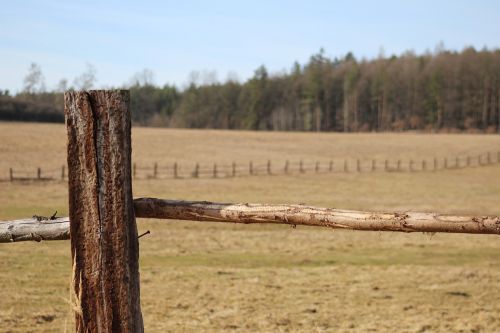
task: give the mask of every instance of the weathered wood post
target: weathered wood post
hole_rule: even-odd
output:
[[[290,161],[286,160],[284,168],[284,173],[287,174],[288,174],[289,166],[289,162]]]
[[[398,172],[401,171],[401,160],[397,160],[397,170]]]
[[[176,161],[173,166],[173,176],[174,178],[178,178],[178,165]]]
[[[331,159],[329,162],[329,172],[333,172],[333,162]]]
[[[360,161],[361,160],[357,159],[356,164],[356,168],[357,172],[361,172],[361,166]]]
[[[376,171],[376,160],[374,159],[372,159],[371,171],[373,172]]]
[[[315,165],[315,173],[318,173],[319,171],[319,166],[320,168],[319,163],[321,162],[317,161]]]
[[[271,175],[271,160],[268,160],[267,163],[267,174],[270,175]]]
[[[386,158],[384,165],[384,171],[387,171],[385,172],[389,171],[389,168],[388,163],[389,163],[387,159]]]
[[[194,172],[192,173],[193,177],[194,178],[198,178],[199,176],[199,163],[196,163]]]
[[[37,179],[40,180],[41,178],[41,169],[39,166],[37,169]]]
[[[139,248],[132,194],[131,173],[131,127],[128,90],[102,91],[70,91],[65,93],[65,111],[68,140],[67,144],[68,150],[69,208],[72,259],[73,263],[73,286],[77,311],[75,311],[77,332],[143,332],[143,323],[140,304],[139,259]]]
[[[155,161],[153,168],[153,176],[156,180],[157,177],[158,165]]]
[[[12,168],[9,168],[9,176],[11,183],[14,179],[14,173]]]
[[[251,160],[249,163],[249,174],[252,175],[253,175],[253,163]]]
[[[214,163],[213,168],[213,178],[217,178],[217,165],[218,164]]]
[[[64,180],[65,178],[65,166],[62,166],[61,171],[61,180]]]
[[[426,171],[427,169],[427,162],[426,160],[422,160],[422,168],[421,166],[422,171]]]
[[[232,164],[232,176],[233,178],[236,177],[236,164],[234,161]]]

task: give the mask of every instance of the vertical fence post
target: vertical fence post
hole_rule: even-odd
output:
[[[176,161],[173,165],[173,176],[174,178],[178,178],[178,165]]]
[[[289,170],[289,162],[290,161],[286,160],[284,168],[284,173],[287,174],[288,174]]]
[[[384,165],[384,170],[387,172],[389,170],[388,161],[386,158]]]
[[[358,160],[357,158],[356,165],[357,172],[361,172],[361,166],[359,158]]]
[[[158,164],[156,162],[154,163],[153,172],[153,176],[156,180],[157,176]]]
[[[9,174],[11,183],[14,179],[14,172],[12,168],[9,168]]]
[[[374,159],[372,159],[371,171],[373,172],[376,171],[376,160]]]
[[[319,162],[317,161],[315,165],[315,172],[318,173],[319,171]]]
[[[61,169],[61,180],[64,180],[65,178],[65,166],[63,165]]]
[[[41,178],[41,169],[39,166],[37,169],[37,179],[40,180]]]
[[[401,160],[397,160],[397,170],[398,172],[401,171]]]
[[[329,162],[329,172],[333,172],[333,162],[331,159]]]
[[[272,161],[268,160],[267,165],[267,174],[270,175],[271,175],[271,162]]]
[[[68,162],[69,208],[72,260],[73,258],[73,290],[76,298],[74,307],[80,309],[75,315],[76,332],[144,332],[140,303],[139,259],[139,248],[132,194],[131,165],[131,142],[129,102],[129,91],[100,91],[71,91],[65,93],[65,111],[68,139]]]
[[[427,169],[427,164],[426,160],[422,160],[422,171],[426,171]]]
[[[194,172],[192,173],[194,174],[192,174],[194,178],[198,178],[199,176],[199,163],[196,163]]]
[[[232,177],[236,177],[236,164],[234,161],[232,164]]]
[[[217,178],[217,165],[218,164],[214,163],[213,170],[213,178]]]
[[[249,174],[252,175],[253,175],[253,163],[251,160],[249,163]]]

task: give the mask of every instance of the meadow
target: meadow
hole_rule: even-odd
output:
[[[500,244],[496,235],[419,234],[337,231],[319,228],[245,225],[138,219],[139,233],[150,230],[151,234],[140,239],[141,303],[147,332],[458,332],[493,332],[500,328]],[[194,179],[136,180],[133,184],[134,197],[153,197],[231,202],[298,203],[328,207],[367,210],[413,210],[451,213],[500,215],[500,164],[479,167],[431,172],[401,173],[350,173],[283,175],[218,179]],[[222,163],[275,160],[323,160],[333,158],[400,159],[471,155],[500,149],[500,135],[418,134],[353,134],[154,129],[133,127],[133,161],[138,164],[216,162]],[[46,332],[73,331],[69,292],[71,267],[69,241],[8,244],[0,245],[0,332]],[[66,133],[64,125],[0,123],[0,174],[7,175],[9,167],[57,169],[66,161]],[[62,181],[47,182],[0,182],[0,220],[38,215],[67,215],[67,184]]]

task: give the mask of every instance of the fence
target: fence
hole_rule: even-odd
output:
[[[306,160],[277,162],[269,160],[262,162],[249,161],[248,163],[234,162],[229,164],[225,163],[197,163],[193,165],[188,165],[175,162],[169,165],[156,163],[149,165],[133,163],[132,168],[132,177],[137,180],[142,179],[230,178],[237,177],[275,175],[343,173],[389,172],[417,172],[447,170],[460,169],[485,166],[500,163],[500,151],[498,152],[487,152],[476,155],[418,159],[386,159],[382,160],[372,159],[339,159],[311,161]],[[67,180],[66,165],[56,169],[44,169],[40,167],[30,170],[9,168],[9,178],[3,178],[4,181],[42,181]]]
[[[65,109],[68,139],[68,162],[69,218],[45,217],[35,216],[29,219],[0,222],[0,242],[55,240],[70,239],[73,264],[73,289],[76,296],[75,315],[77,332],[144,332],[139,296],[138,247],[138,237],[135,217],[178,219],[201,221],[251,223],[277,223],[361,230],[416,232],[426,231],[500,234],[500,216],[452,216],[429,213],[376,213],[290,205],[226,204],[206,202],[188,202],[146,198],[133,200],[131,190],[133,169],[131,163],[130,114],[128,108],[128,92],[124,91],[65,92]],[[306,169],[304,164],[299,162],[299,173]],[[266,170],[272,170],[269,162]],[[356,169],[362,171],[359,162]]]

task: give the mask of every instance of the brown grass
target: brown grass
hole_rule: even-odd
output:
[[[139,233],[150,229],[152,234],[141,238],[141,295],[146,332],[218,332],[222,331],[309,332],[451,332],[491,332],[499,328],[500,292],[500,245],[496,236],[402,234],[334,231],[318,228],[270,226],[249,226],[228,224],[139,220]],[[486,167],[423,173],[378,173],[253,177],[231,179],[141,180],[134,182],[134,196],[155,196],[165,198],[244,202],[299,203],[341,208],[384,210],[417,210],[464,213],[500,214],[500,164]],[[350,156],[363,158],[397,156],[402,158],[462,154],[499,149],[500,136],[466,135],[367,134],[352,135],[301,133],[268,133],[176,130],[133,128],[134,159],[137,163],[215,161],[314,159]],[[0,249],[0,332],[46,332],[63,331],[68,314],[68,278],[71,272],[69,242],[5,244]],[[0,173],[11,166],[28,167],[40,165],[58,168],[65,160],[65,126],[0,123]],[[55,210],[67,215],[67,188],[63,182],[45,183],[0,183],[0,218],[26,217],[34,214],[49,215]]]

